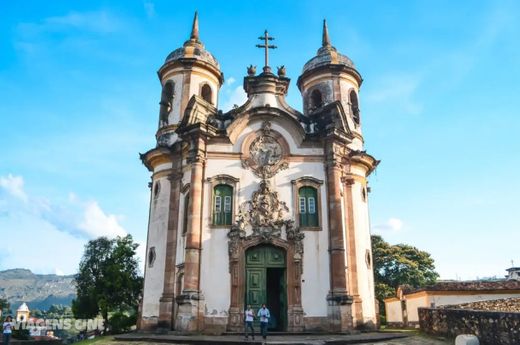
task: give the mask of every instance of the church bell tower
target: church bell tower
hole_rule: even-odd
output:
[[[190,37],[183,46],[175,50],[168,55],[163,65],[157,72],[162,86],[159,116],[159,127],[156,137],[159,146],[168,146],[174,143],[177,137],[175,132],[183,118],[184,113],[188,107],[190,99],[194,96],[204,101],[207,108],[216,109],[218,102],[218,93],[224,80],[223,74],[220,70],[220,65],[214,56],[206,50],[199,36],[199,28],[198,15],[196,11],[193,22]]]

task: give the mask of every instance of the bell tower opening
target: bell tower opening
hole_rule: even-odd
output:
[[[286,330],[287,324],[287,291],[285,250],[271,245],[260,245],[251,248],[246,251],[246,282],[245,305],[251,305],[256,313],[264,303],[269,310],[271,317],[269,322],[268,330],[281,331]],[[259,328],[259,321],[257,317],[255,320],[255,327]]]

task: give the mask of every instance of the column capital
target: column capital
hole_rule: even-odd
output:
[[[353,185],[355,183],[355,179],[351,177],[347,177],[343,176],[345,177],[341,177],[341,182],[345,184],[347,186]]]
[[[167,178],[170,182],[174,182],[182,179],[184,174],[181,172],[176,172],[178,171],[174,172],[173,172],[168,175]]]

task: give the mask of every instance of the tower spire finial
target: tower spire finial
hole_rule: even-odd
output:
[[[322,42],[322,47],[330,47],[331,45],[329,36],[328,31],[327,23],[325,18],[323,21],[323,25]]]
[[[190,40],[194,41],[199,42],[199,32],[198,15],[198,11],[195,11],[192,27],[190,38]]]

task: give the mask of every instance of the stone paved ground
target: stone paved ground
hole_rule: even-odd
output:
[[[444,345],[453,344],[452,342],[444,341],[430,338],[426,338],[421,336],[414,336],[406,338],[389,341],[385,341],[376,343],[364,343],[367,345]]]
[[[420,336],[410,336],[410,337],[392,340],[364,343],[362,344],[369,345],[446,345],[453,344],[453,342],[445,341],[426,337]],[[124,344],[135,345],[164,345],[164,343],[149,342],[135,341],[130,342],[120,341],[106,341],[101,342],[96,342],[95,345],[120,345]],[[270,342],[268,338],[266,345],[273,344],[283,344],[283,342],[279,342],[274,339]],[[237,342],[240,344],[247,344],[247,342]],[[182,345],[181,343],[176,345]]]

